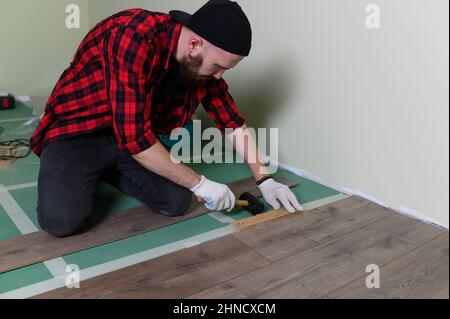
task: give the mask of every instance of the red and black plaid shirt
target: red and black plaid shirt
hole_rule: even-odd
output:
[[[194,87],[187,87],[178,82],[175,70],[177,63],[172,56],[181,31],[181,24],[177,23],[167,14],[137,9],[132,9],[117,13],[96,25],[87,35],[78,49],[71,64],[61,76],[46,104],[45,113],[30,140],[32,150],[39,156],[44,147],[50,142],[84,134],[108,127],[113,127],[121,150],[130,154],[138,154],[157,142],[157,136],[169,134],[175,128],[184,126],[191,118],[200,102],[221,130],[240,127],[246,120],[239,112],[229,92],[227,83],[222,79],[208,80]]]

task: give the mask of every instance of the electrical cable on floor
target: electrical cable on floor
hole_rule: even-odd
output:
[[[29,146],[29,141],[26,139],[13,139],[15,140],[10,140],[0,141],[0,149],[3,147],[8,148],[6,149],[17,151],[18,148],[22,146],[26,147],[27,149],[25,153],[17,155],[0,155],[0,160],[15,160],[25,158],[30,155],[31,151],[30,144]],[[4,132],[4,128],[0,126],[0,135]]]

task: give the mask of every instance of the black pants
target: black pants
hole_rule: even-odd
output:
[[[73,234],[84,225],[86,220],[92,213],[95,188],[98,182],[103,181],[136,198],[146,206],[159,213],[169,216],[176,216],[183,215],[191,204],[192,194],[188,189],[178,185],[142,167],[130,156],[124,154],[118,150],[116,140],[111,129],[105,129],[97,132],[66,140],[53,142],[46,146],[41,155],[41,162],[38,183],[38,199],[37,204],[38,220],[43,230],[56,237],[65,237]]]

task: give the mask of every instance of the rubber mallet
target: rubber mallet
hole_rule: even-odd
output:
[[[241,195],[240,196],[238,200],[235,200],[235,206],[238,206],[243,207],[253,215],[257,215],[263,213],[264,211],[264,204],[258,200],[258,198],[247,192],[246,192]],[[198,197],[197,199],[199,203],[205,203],[205,202],[202,197]]]

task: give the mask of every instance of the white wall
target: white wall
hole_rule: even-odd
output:
[[[448,187],[448,0],[392,0],[386,1],[328,0],[278,1],[275,9],[272,1],[246,1],[244,5],[252,18],[255,37],[254,54],[242,71],[241,84],[251,83],[251,78],[267,77],[264,84],[257,83],[254,92],[262,92],[261,88],[272,87],[275,92],[285,92],[279,103],[274,99],[264,107],[270,110],[260,124],[280,128],[281,161],[306,170],[333,184],[363,191],[396,208],[405,205],[447,225],[449,216]],[[376,2],[381,8],[381,30],[370,30],[365,27],[365,5]],[[272,81],[274,74],[277,81]],[[249,106],[256,109],[258,105]]]
[[[17,95],[49,95],[59,77],[70,62],[79,44],[89,29],[87,0],[0,0],[0,90],[5,90]],[[80,29],[67,29],[65,25],[66,15],[65,9],[68,4],[78,4],[81,10],[80,23]]]
[[[189,11],[194,11],[201,7],[207,1],[199,0],[192,0],[188,1],[182,0],[172,0],[168,1],[160,0],[130,0],[126,1],[122,0],[88,0],[89,4],[89,19],[91,26],[94,26],[96,23],[112,14],[125,9],[136,8],[143,8],[152,11],[167,12],[174,9],[177,9]]]

